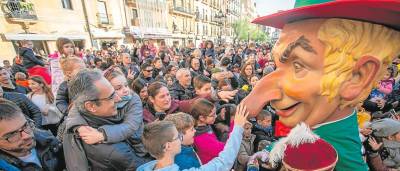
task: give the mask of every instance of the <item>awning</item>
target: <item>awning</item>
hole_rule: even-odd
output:
[[[5,33],[4,35],[7,41],[8,40],[56,40],[60,37],[65,37],[74,40],[84,40],[86,37],[86,35],[84,34],[64,35],[48,34],[27,34],[9,33]]]
[[[134,26],[132,26],[131,28],[130,26],[129,34],[130,34],[135,37],[149,39],[161,39],[168,38],[172,37],[172,35],[167,29],[163,28],[142,28]]]
[[[96,39],[116,39],[125,38],[125,35],[119,32],[92,32],[93,38]]]
[[[148,39],[158,39],[156,38],[161,39],[166,38],[170,38],[173,36],[169,34],[145,34],[143,37],[143,38]]]

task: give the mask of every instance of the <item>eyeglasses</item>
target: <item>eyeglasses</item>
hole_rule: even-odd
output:
[[[109,97],[98,99],[88,100],[91,101],[103,101],[104,100],[109,101],[115,99],[116,95],[116,94],[115,90]]]
[[[33,129],[35,126],[33,122],[31,121],[26,121],[24,125],[22,127],[15,131],[7,134],[3,137],[0,137],[1,140],[5,140],[9,142],[10,143],[14,143],[20,140],[21,140],[22,136],[22,132],[25,132],[27,134],[31,134],[33,133]]]
[[[177,137],[172,140],[175,141],[179,139],[182,143],[183,139],[183,134],[179,132]]]
[[[154,70],[143,70],[147,72],[152,72]]]
[[[171,141],[168,142],[174,142],[172,141],[180,140],[181,143],[183,140],[183,134],[179,132],[178,131],[178,135],[175,139],[174,137]],[[163,143],[162,148],[165,148],[166,146],[166,144],[164,144]]]

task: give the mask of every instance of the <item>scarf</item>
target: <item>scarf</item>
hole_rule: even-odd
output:
[[[117,102],[116,105],[118,110],[123,108],[132,98],[133,97],[130,93],[129,95],[123,96],[121,97],[121,101]]]
[[[119,110],[117,114],[118,115],[107,117],[101,117],[93,115],[89,113],[83,112],[81,112],[81,116],[85,119],[88,124],[89,125],[96,129],[101,126],[106,125],[112,125],[119,124],[123,122],[123,115]]]

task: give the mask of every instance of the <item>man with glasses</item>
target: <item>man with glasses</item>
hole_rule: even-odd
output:
[[[153,73],[154,68],[153,67],[150,63],[145,62],[145,63],[142,64],[140,68],[141,68],[141,73],[139,75],[138,79],[142,79],[146,84],[150,84],[150,83],[154,82]]]
[[[129,139],[114,143],[107,142],[107,137],[104,132],[100,127],[104,125],[115,125],[121,123],[125,117],[122,113],[117,111],[116,103],[121,100],[110,83],[105,79],[101,73],[95,70],[83,69],[69,82],[69,95],[73,101],[74,105],[70,111],[66,120],[66,128],[64,132],[63,142],[65,154],[66,165],[68,170],[77,170],[81,171],[90,170],[135,170],[140,164],[144,163],[146,159],[140,158],[135,152]],[[77,130],[81,126],[90,126],[91,128],[85,127],[87,134],[97,135],[102,143],[90,144],[86,144],[85,141],[88,137],[78,133]]]
[[[17,105],[10,101],[0,98],[0,170],[14,171],[19,170],[37,170],[54,171],[64,169],[63,165],[61,144],[50,132],[36,129],[32,121],[25,118],[21,110]]]

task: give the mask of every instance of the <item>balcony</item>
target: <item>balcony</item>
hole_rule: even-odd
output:
[[[195,14],[196,13],[192,12],[193,11],[187,8],[182,7],[172,6],[170,10],[171,12],[182,15],[189,17],[193,17]]]
[[[25,2],[18,0],[8,0],[5,4],[6,9],[5,11],[8,18],[13,21],[18,22],[36,22],[38,19],[34,6],[34,4],[30,2]]]
[[[112,16],[111,14],[101,13],[97,13],[96,16],[97,16],[97,20],[99,27],[101,27],[110,28],[113,24],[112,20]]]
[[[209,1],[211,0],[202,0],[202,4],[203,2],[204,4],[209,5]]]
[[[131,7],[136,7],[136,0],[126,0],[126,4]]]

